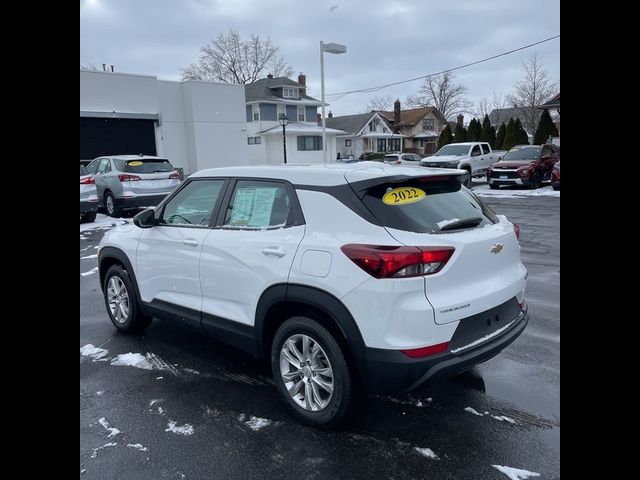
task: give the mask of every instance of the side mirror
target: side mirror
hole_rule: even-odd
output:
[[[157,221],[154,215],[156,211],[153,209],[147,209],[135,215],[134,220],[133,218],[133,223],[140,228],[150,228],[156,225]]]

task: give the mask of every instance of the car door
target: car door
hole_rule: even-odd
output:
[[[497,161],[497,157],[491,152],[491,149],[488,143],[482,143],[481,145],[483,153],[482,158],[482,168],[484,172],[491,165]]]
[[[270,286],[287,282],[292,263],[298,247],[304,236],[305,228],[301,210],[293,187],[290,183],[278,180],[252,179],[238,179],[228,191],[215,227],[209,232],[204,241],[200,266],[200,275],[203,295],[202,318],[203,327],[215,336],[230,330],[234,331],[254,325],[256,305],[262,293]]]
[[[163,311],[177,313],[184,321],[200,326],[200,312],[202,301],[199,264],[203,243],[211,229],[213,213],[217,213],[227,183],[225,179],[214,179],[198,178],[189,181],[168,199],[156,214],[157,226],[143,230],[138,243],[136,258],[136,275],[142,300]]]
[[[103,177],[104,171],[106,167],[106,162],[109,160],[105,158],[97,158],[90,163],[87,167],[88,172],[93,175],[95,182],[97,193],[98,198],[101,205],[103,204],[103,200],[105,187],[105,181]]]
[[[474,175],[479,172],[477,171],[482,169],[482,153],[480,145],[478,143],[472,147],[470,154],[470,163],[472,170],[472,174]]]

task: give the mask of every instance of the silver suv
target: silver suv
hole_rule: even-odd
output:
[[[181,176],[168,159],[154,156],[138,155],[118,155],[96,158],[87,166],[87,170],[95,179],[98,197],[100,203],[111,217],[119,217],[125,209],[154,206],[159,203],[181,183]]]

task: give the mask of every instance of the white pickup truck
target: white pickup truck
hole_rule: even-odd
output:
[[[452,143],[444,146],[432,156],[423,158],[420,162],[420,166],[442,168],[449,168],[466,170],[471,174],[464,182],[466,186],[470,186],[472,177],[480,177],[485,174],[489,166],[498,161],[501,157],[505,155],[507,151],[493,151],[488,143],[484,142],[465,142],[463,143]]]

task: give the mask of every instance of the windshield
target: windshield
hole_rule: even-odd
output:
[[[141,159],[126,160],[114,159],[117,169],[122,172],[129,173],[146,173],[169,172],[173,171],[175,169],[167,159],[149,158],[139,158]]]
[[[434,155],[436,156],[451,155],[456,156],[460,156],[467,155],[469,151],[469,145],[455,145],[451,144],[443,147]]]
[[[542,147],[514,147],[503,157],[501,161],[527,160],[537,160]]]
[[[467,188],[463,187],[458,179],[454,178],[442,181],[431,181],[427,176],[397,182],[385,181],[362,192],[362,201],[373,214],[384,226],[401,230],[422,233],[447,233],[460,229],[478,228],[498,222],[494,212]]]

